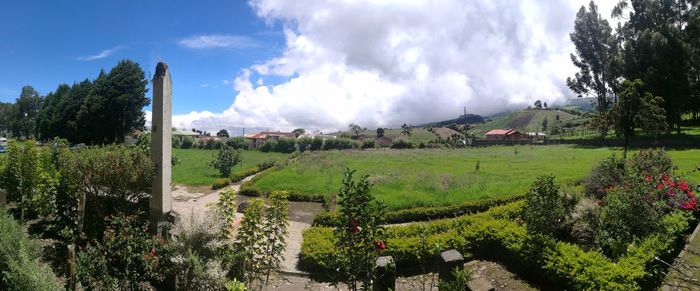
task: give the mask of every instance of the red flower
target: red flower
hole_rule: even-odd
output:
[[[688,186],[687,182],[685,182],[681,180],[679,182],[678,189],[682,191],[687,192],[689,190],[689,186]]]
[[[660,190],[664,188],[664,185],[662,184],[658,184],[656,188],[656,189]]]
[[[377,250],[384,250],[386,248],[385,243],[381,241],[375,240],[375,246]]]
[[[645,181],[650,182],[652,181],[652,176],[648,175],[647,175],[644,177]]]

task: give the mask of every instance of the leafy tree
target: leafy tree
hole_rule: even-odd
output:
[[[381,202],[376,201],[370,192],[370,186],[366,176],[361,177],[358,181],[353,180],[354,170],[346,169],[342,187],[338,196],[339,222],[334,231],[334,235],[337,239],[338,245],[340,271],[350,290],[357,290],[360,286],[364,291],[370,288],[374,270],[373,265],[380,251],[385,248],[384,237],[384,230],[382,226],[385,208]]]
[[[25,212],[29,209],[30,203],[35,192],[39,178],[39,154],[34,141],[31,140],[21,144],[18,142],[11,142],[7,149],[7,162],[3,169],[2,178],[0,180],[2,188],[6,189],[10,200],[17,201],[20,209],[20,220],[23,224],[25,220]]]
[[[573,91],[581,96],[593,94],[597,97],[597,110],[599,116],[604,116],[609,109],[617,84],[617,75],[615,69],[615,59],[618,49],[612,30],[607,20],[602,18],[595,3],[591,0],[588,11],[583,5],[578,12],[574,24],[574,31],[569,35],[576,48],[576,54],[571,54],[572,63],[580,69],[573,78],[567,78],[567,86]],[[606,136],[608,128],[606,123],[601,123],[597,126],[602,137]]]
[[[534,107],[537,109],[542,109],[542,101],[540,100],[536,100],[534,103]]]
[[[233,244],[233,248],[236,253],[237,260],[236,265],[242,273],[242,279],[250,289],[255,282],[263,282],[264,276],[263,264],[260,259],[263,252],[263,247],[260,242],[265,241],[265,235],[261,228],[264,222],[263,212],[264,204],[262,199],[258,198],[248,200],[248,206],[244,212],[244,217],[237,232],[235,240]]]
[[[13,135],[17,137],[23,137],[28,138],[36,136],[36,121],[39,110],[40,110],[43,99],[33,87],[29,86],[24,86],[19,97],[16,101],[13,107],[12,119],[11,124]]]
[[[262,269],[265,273],[265,285],[267,285],[270,275],[273,271],[278,270],[282,259],[286,244],[285,239],[288,233],[288,194],[285,192],[279,192],[275,191],[268,195],[270,206],[265,216],[265,220],[262,227],[262,231],[266,234],[263,243]]]
[[[635,129],[642,126],[651,131],[665,128],[665,121],[663,118],[663,109],[659,106],[663,99],[653,96],[650,92],[643,93],[641,91],[644,85],[642,81],[638,79],[633,81],[629,81],[625,80],[622,85],[623,89],[620,95],[619,101],[615,105],[612,110],[614,118],[616,133],[624,138],[624,155],[626,156],[630,138],[635,135]]]
[[[546,116],[542,121],[542,130],[545,131],[547,130],[548,126],[548,120]]]
[[[295,137],[298,137],[304,134],[305,134],[305,129],[301,128],[296,128],[298,129],[295,129],[291,132],[295,134]]]
[[[210,165],[219,171],[222,177],[230,177],[231,169],[242,161],[242,155],[239,149],[235,149],[224,143],[218,153],[210,163]]]
[[[13,105],[14,104],[0,102],[0,136],[7,136],[8,134],[11,130],[12,126],[11,121],[12,123]]]
[[[545,101],[543,104],[544,109],[547,109],[548,107],[547,103]]]
[[[410,136],[412,130],[410,126],[404,123],[401,127],[402,131],[402,134],[405,135]]]
[[[376,137],[379,138],[384,136],[385,131],[384,129],[380,127],[381,128],[377,128],[376,133]]]
[[[359,125],[352,123],[348,126],[350,131],[351,132],[355,135],[352,136],[356,138],[359,137],[359,133],[362,131],[362,127],[359,126]]]
[[[227,138],[230,137],[228,131],[225,129],[221,129],[221,130],[217,132],[216,136],[219,137]]]

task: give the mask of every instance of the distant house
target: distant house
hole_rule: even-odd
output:
[[[486,139],[489,140],[513,140],[522,139],[525,137],[523,134],[516,130],[510,129],[494,129],[486,133]]]
[[[321,133],[323,132],[316,130],[312,130],[314,131],[310,131],[299,136],[298,138],[310,138],[314,139],[319,138],[323,140],[330,139],[335,139],[336,137],[337,136],[326,134]]]
[[[295,139],[296,135],[291,132],[282,132],[276,131],[278,132],[267,132],[253,133],[244,135],[244,137],[249,143],[250,148],[257,148],[263,144],[267,141],[275,141],[284,138]]]
[[[548,136],[543,132],[527,132],[527,136],[530,138],[539,139],[544,139]]]

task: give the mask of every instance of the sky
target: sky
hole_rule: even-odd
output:
[[[433,0],[363,0],[137,1],[26,1],[4,0],[0,6],[0,102],[13,102],[24,85],[31,85],[44,96],[62,83],[71,84],[88,78],[94,79],[102,68],[107,71],[120,60],[129,59],[139,63],[150,79],[159,59],[168,63],[173,81],[173,125],[179,128],[196,128],[211,131],[220,129],[261,128],[288,130],[298,127],[328,131],[345,128],[351,122],[366,127],[389,127],[455,118],[467,107],[469,113],[488,115],[524,107],[539,99],[554,104],[576,96],[565,86],[565,79],[576,72],[568,56],[575,50],[569,39],[576,12],[588,1],[576,0]],[[614,1],[599,1],[602,15],[608,18]],[[149,119],[151,107],[145,109]]]

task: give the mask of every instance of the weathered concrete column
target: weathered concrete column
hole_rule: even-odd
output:
[[[464,264],[464,259],[461,253],[455,249],[451,249],[446,251],[445,251],[440,254],[439,271],[439,279],[442,281],[452,281],[453,277],[452,272],[456,269],[462,267]]]
[[[172,114],[172,83],[167,63],[159,62],[156,67],[155,74],[153,78],[153,104],[151,134],[151,157],[156,169],[156,173],[152,188],[150,203],[151,232],[161,233],[163,223],[168,221],[169,215],[172,208],[171,193],[171,182],[172,168],[171,159],[172,143],[171,136]]]
[[[396,266],[392,256],[383,256],[377,258],[375,265],[376,273],[377,277],[373,285],[373,291],[382,291],[395,290],[396,272]]]

